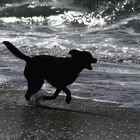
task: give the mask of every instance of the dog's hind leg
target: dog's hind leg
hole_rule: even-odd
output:
[[[39,91],[42,86],[44,82],[44,80],[27,80],[28,84],[28,89],[25,95],[25,99],[28,101],[30,101],[30,97],[34,94],[35,94]]]
[[[63,87],[62,90],[63,91],[65,92],[67,96],[66,97],[66,101],[65,99],[66,103],[68,103],[69,104],[71,100],[71,94],[70,90],[66,87]]]

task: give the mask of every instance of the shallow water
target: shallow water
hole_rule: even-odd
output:
[[[71,90],[73,98],[84,99],[88,101],[89,100],[106,103],[112,103],[121,104],[121,107],[138,108],[139,108],[139,102],[140,96],[139,92],[140,88],[140,70],[139,72],[140,66],[137,64],[130,64],[114,63],[98,61],[98,63],[93,65],[93,71],[84,70],[73,84],[69,86],[70,91]],[[10,56],[11,59],[5,59],[9,56],[4,55],[4,56],[1,61],[1,69],[0,71],[1,77],[0,81],[2,90],[7,90],[7,88],[10,90],[25,90],[27,89],[27,85],[26,80],[23,75],[23,71],[25,63],[26,62],[18,60],[11,55]],[[50,96],[56,90],[46,82],[42,88],[43,92],[44,93],[40,92],[39,94],[46,94],[50,93]],[[60,94],[66,96],[64,95],[66,94],[62,93]]]

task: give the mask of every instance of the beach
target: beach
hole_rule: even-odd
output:
[[[48,101],[40,101],[39,104],[35,104],[35,99],[42,95],[46,95],[51,96],[55,89],[46,82],[37,95],[32,97],[32,103],[30,104],[27,103],[24,97],[27,89],[27,83],[23,75],[24,61],[17,61],[11,54],[12,61],[13,62],[9,63],[10,59],[1,60],[1,67],[0,74],[5,78],[1,78],[0,91],[0,139],[5,140],[45,140],[43,139],[52,140],[63,140],[67,139],[72,140],[140,140],[140,133],[139,135],[140,128],[140,112],[138,96],[139,90],[139,85],[137,88],[136,77],[138,81],[139,73],[139,66],[137,65],[120,64],[106,63],[98,62],[98,63],[92,72],[85,71],[81,73],[77,80],[69,88],[72,93],[72,100],[70,104],[66,104],[65,99],[66,94],[62,93],[60,94],[57,99]],[[116,75],[120,81],[117,82],[115,78],[115,73],[119,73],[120,69],[124,69],[122,73]],[[112,73],[114,77],[114,82],[111,83],[112,79]],[[135,93],[137,100],[131,95]],[[128,72],[125,75],[124,72]],[[135,82],[131,84],[133,80]],[[114,70],[116,72],[113,74]],[[135,75],[132,73],[135,72]]]
[[[105,104],[97,102],[81,100],[73,98],[71,104],[67,105],[64,101],[64,97],[60,96],[54,101],[50,101],[42,102],[42,105],[35,106],[33,105],[28,105],[22,96],[21,91],[0,91],[2,97],[0,100],[0,139],[5,140],[9,140],[7,139],[14,140],[41,140],[45,139],[50,140],[93,140],[139,140],[140,138],[139,129],[140,131],[140,111],[136,110],[120,108],[118,107],[119,105],[109,103]],[[23,94],[25,91],[22,91]]]

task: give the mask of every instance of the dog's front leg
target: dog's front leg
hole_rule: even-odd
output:
[[[67,96],[66,97],[66,101],[65,99],[66,103],[68,103],[69,104],[71,100],[71,94],[70,90],[66,87],[63,87],[62,90],[63,91],[65,92]]]

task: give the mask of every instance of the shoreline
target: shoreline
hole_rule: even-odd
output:
[[[109,117],[114,117],[118,118],[120,117],[129,118],[134,119],[132,118],[139,119],[140,113],[140,108],[123,107],[123,105],[122,103],[112,102],[102,102],[97,100],[83,99],[79,98],[79,99],[72,96],[72,99],[70,104],[67,104],[65,101],[65,95],[60,95],[54,100],[42,101],[38,103],[40,104],[35,104],[35,98],[37,98],[41,95],[39,94],[38,94],[32,98],[32,103],[30,104],[27,103],[24,97],[26,90],[0,90],[0,97],[1,95],[0,102],[1,106],[5,106],[5,105],[10,107],[11,106],[24,106],[24,107],[28,106],[32,107],[57,111],[63,111],[77,113],[92,115],[99,115]],[[45,91],[41,90],[41,94],[42,93]],[[48,95],[50,95],[49,93]]]

